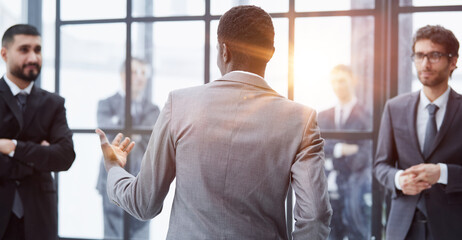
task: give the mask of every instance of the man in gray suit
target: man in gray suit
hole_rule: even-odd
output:
[[[139,58],[131,58],[131,109],[132,123],[134,128],[147,128],[152,129],[160,112],[158,107],[151,102],[145,95],[145,89],[150,73],[150,67],[147,62]],[[97,114],[98,126],[101,128],[122,128],[125,122],[125,113],[124,109],[125,101],[125,62],[121,68],[120,73],[122,89],[118,92],[106,99],[99,101]],[[108,239],[123,238],[123,210],[114,205],[108,198],[106,191],[106,185],[107,173],[104,166],[103,161],[101,161],[100,170],[97,183],[97,189],[102,197],[104,220],[104,238]],[[130,174],[137,175],[140,170],[141,160],[149,141],[149,135],[136,134],[131,136],[137,144],[131,154],[131,160],[125,168]],[[130,239],[149,239],[149,221],[140,221],[130,216],[128,219]],[[108,134],[110,138],[114,138],[116,134]]]
[[[171,183],[176,177],[176,187],[167,239],[288,239],[285,217],[285,200],[290,183],[295,192],[296,200],[294,210],[295,228],[292,234],[294,239],[326,239],[330,231],[329,224],[332,211],[329,202],[323,166],[324,162],[323,142],[317,125],[316,112],[312,109],[289,100],[272,90],[264,80],[265,66],[274,53],[274,30],[271,17],[260,8],[253,6],[237,6],[222,15],[218,28],[218,53],[217,62],[223,77],[206,85],[171,92],[155,126],[138,176],[132,176],[121,167],[126,163],[126,157],[135,144],[127,138],[123,140],[120,133],[110,145],[103,132],[99,130],[108,178],[108,197],[132,215],[140,219],[150,219],[159,214]]]
[[[440,26],[425,26],[417,31],[414,37],[413,50],[413,58],[419,79],[423,85],[422,91],[401,95],[391,100],[386,104],[382,119],[374,168],[375,176],[381,184],[392,191],[392,203],[386,231],[387,239],[397,240],[402,239],[459,239],[462,234],[462,150],[462,97],[448,86],[448,81],[452,73],[457,67],[459,43],[452,32]]]

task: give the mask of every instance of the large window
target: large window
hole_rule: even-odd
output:
[[[101,166],[101,154],[94,128],[101,127],[111,135],[120,131],[140,142],[147,142],[158,112],[166,102],[168,93],[175,89],[205,84],[219,78],[220,74],[216,65],[216,31],[220,16],[233,6],[247,4],[260,6],[272,15],[276,33],[275,40],[276,52],[268,65],[265,77],[269,85],[278,92],[292,100],[318,110],[323,137],[326,141],[326,173],[328,177],[330,198],[335,211],[341,213],[333,216],[332,227],[338,229],[350,225],[346,232],[361,232],[357,235],[333,232],[332,239],[383,239],[386,220],[387,194],[373,178],[371,168],[382,109],[386,100],[398,94],[420,89],[420,85],[410,58],[413,32],[425,24],[440,24],[453,31],[458,39],[462,41],[462,29],[460,25],[462,6],[457,0],[434,1],[426,0],[330,0],[322,1],[288,0],[103,0],[96,1],[41,0],[42,5],[43,65],[40,84],[46,90],[58,93],[66,99],[67,116],[69,124],[74,133],[74,141],[77,157],[71,169],[58,175],[59,197],[59,236],[66,239],[101,239],[105,237],[117,239],[166,239],[175,181],[165,201],[162,213],[145,225],[133,222],[128,214],[120,212],[109,215],[105,206],[104,175]],[[24,4],[35,0],[14,1],[0,0],[0,31],[17,22],[27,22]],[[330,114],[343,113],[342,96],[348,90],[350,107],[343,123]],[[136,175],[145,145],[141,144],[140,149],[128,160],[134,162],[127,169]],[[458,92],[462,92],[462,73],[456,69],[449,84]],[[293,226],[292,213],[294,196],[287,194],[287,220],[290,232]],[[351,158],[355,165],[343,166],[339,158]],[[110,220],[119,232],[115,235],[106,229]],[[360,118],[354,119],[355,111],[352,106],[360,106]],[[334,151],[335,147],[348,151],[347,157]],[[0,72],[5,68],[3,60],[0,64]],[[28,15],[33,15],[33,9],[29,8]]]

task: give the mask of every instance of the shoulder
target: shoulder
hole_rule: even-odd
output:
[[[329,119],[333,117],[334,117],[335,111],[335,107],[330,107],[332,108],[329,108],[325,110],[319,112],[318,117],[319,118],[329,118]]]
[[[413,92],[401,94],[390,99],[386,102],[390,105],[401,105],[405,102],[402,101],[407,101],[419,96],[420,91],[417,91]]]
[[[34,87],[34,90],[39,97],[48,102],[53,102],[61,104],[64,104],[65,99],[61,96],[56,93],[50,92],[46,90],[42,89],[38,87]]]

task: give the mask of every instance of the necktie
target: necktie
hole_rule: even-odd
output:
[[[436,118],[435,117],[436,113],[439,108],[435,105],[430,103],[427,107],[428,112],[429,116],[427,123],[425,134],[423,153],[423,154],[426,159],[429,155],[437,132]],[[427,217],[427,213],[425,203],[425,199],[422,195],[422,193],[421,193],[417,204],[417,208]]]
[[[426,127],[424,143],[423,152],[424,157],[427,158],[429,155],[434,142],[437,131],[436,119],[435,117],[436,113],[439,108],[435,105],[430,103],[427,107],[428,112],[429,116]]]
[[[19,92],[16,96],[18,102],[18,106],[19,106],[21,111],[23,112],[21,113],[24,113],[26,106],[27,98],[27,94]]]
[[[15,193],[14,200],[13,204],[12,211],[18,218],[22,218],[24,214],[24,211],[22,201],[19,194],[18,190],[16,188]],[[20,93],[16,95],[18,105],[22,113],[24,113],[26,106],[27,96],[28,95],[24,93]],[[18,186],[19,186],[19,182],[16,182]]]

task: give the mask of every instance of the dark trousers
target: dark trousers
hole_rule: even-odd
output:
[[[6,231],[2,239],[3,240],[25,240],[24,222],[24,218],[19,219],[12,213],[11,213],[8,225],[6,229]]]
[[[422,212],[417,209],[416,209],[411,226],[407,234],[405,239],[408,240],[433,240],[428,224],[427,218]]]

